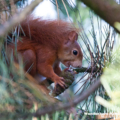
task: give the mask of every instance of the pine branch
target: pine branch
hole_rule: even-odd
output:
[[[86,5],[89,7],[98,15],[104,20],[108,23],[119,33],[120,33],[120,31],[116,30],[116,28],[114,26],[115,22],[120,22],[120,5],[119,5],[113,0],[78,0],[81,1]]]
[[[93,72],[91,73],[98,72],[100,71],[100,68],[93,68],[89,67],[91,68],[81,67],[83,68],[77,68],[73,70],[76,71],[78,73],[85,72],[90,73]]]
[[[59,103],[49,106],[48,106],[43,109],[39,109],[35,114],[34,112],[33,116],[38,117],[42,116],[40,115],[50,114],[56,111],[65,110],[77,105],[79,103],[86,99],[97,89],[98,89],[98,88],[101,84],[100,80],[98,80],[93,84],[92,84],[90,88],[84,92],[82,94],[75,97],[74,96],[74,100],[73,98],[70,102],[64,103]]]

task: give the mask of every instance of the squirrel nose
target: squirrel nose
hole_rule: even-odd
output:
[[[77,67],[77,68],[81,68],[81,65],[80,65],[78,66]]]
[[[82,66],[82,62],[76,67],[81,68]]]

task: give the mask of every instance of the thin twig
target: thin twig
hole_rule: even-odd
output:
[[[59,19],[59,11],[58,4],[57,0],[56,1],[57,11],[58,21]]]
[[[66,11],[67,15],[70,21],[70,19],[69,14],[66,6],[64,2],[64,0],[62,0],[62,2]]]

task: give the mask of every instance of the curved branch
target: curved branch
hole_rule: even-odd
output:
[[[99,89],[97,88],[101,85],[100,80],[98,80],[93,84],[92,84],[90,88],[84,92],[82,94],[75,97],[73,97],[75,98],[70,101],[72,102],[63,103],[59,103],[49,106],[48,106],[43,109],[39,109],[35,114],[34,112],[33,116],[38,117],[42,116],[40,115],[50,114],[56,111],[59,111],[64,109],[65,110],[74,106],[75,106],[82,101],[88,98],[91,94],[92,93],[97,89]]]
[[[39,3],[43,1],[44,0],[34,0],[29,6],[25,7],[25,9],[21,12],[15,15],[8,21],[2,26],[0,26],[0,36],[2,36],[6,35],[7,32],[13,27],[18,24],[23,20],[24,20],[26,16],[30,14],[30,12],[34,10],[34,9]]]
[[[115,26],[114,28],[114,23],[116,22],[120,22],[120,5],[119,5],[113,0],[78,0],[81,1],[86,5],[89,7],[98,15],[104,20],[108,23],[119,33],[120,33],[120,31],[116,30]]]

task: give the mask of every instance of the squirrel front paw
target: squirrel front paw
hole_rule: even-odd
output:
[[[55,85],[55,89],[58,84],[62,87],[65,88],[66,86],[65,81],[64,83],[64,78],[62,77],[56,76],[58,77],[55,77],[53,81],[54,81]]]
[[[53,90],[51,94],[54,96],[57,96],[65,91],[74,81],[74,77],[75,73],[72,71],[67,71],[69,70],[65,71],[63,70],[60,75],[62,77],[64,77],[64,81],[66,86],[65,88],[62,87],[58,84],[57,83],[56,89]]]

